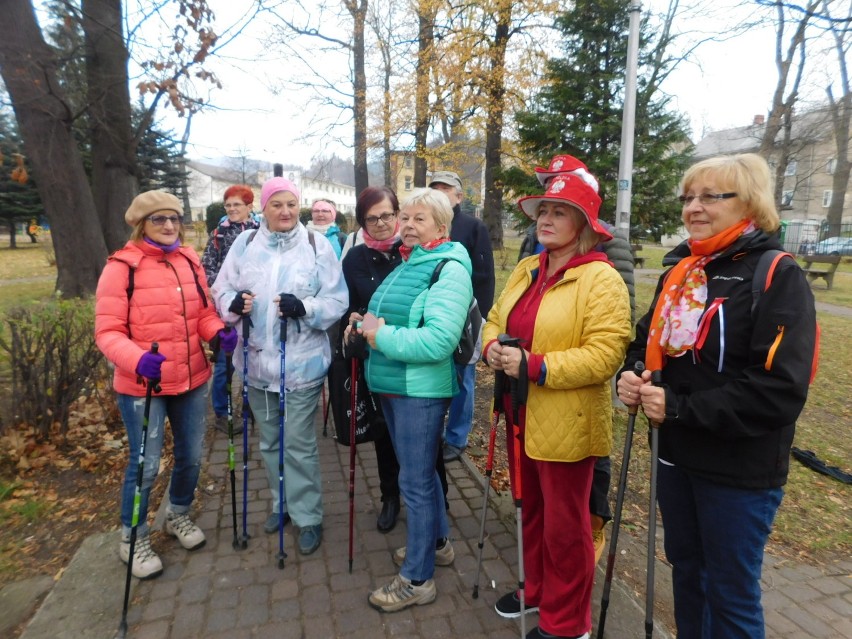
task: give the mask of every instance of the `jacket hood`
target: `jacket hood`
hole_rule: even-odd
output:
[[[465,268],[469,275],[472,274],[472,267],[469,255],[463,245],[457,242],[451,242],[441,244],[433,249],[428,251],[419,246],[415,247],[408,261],[412,264],[419,264],[425,262],[446,259],[450,259],[458,262]]]

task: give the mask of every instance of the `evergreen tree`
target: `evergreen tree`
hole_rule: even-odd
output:
[[[572,9],[556,17],[555,26],[561,34],[562,57],[550,60],[547,65],[545,86],[532,102],[529,110],[516,114],[520,146],[538,164],[545,166],[554,154],[569,153],[584,161],[599,181],[602,200],[601,218],[614,223],[621,136],[629,15],[623,2],[612,0],[597,2],[578,0]],[[631,211],[632,233],[651,231],[656,238],[680,225],[680,208],[675,197],[676,186],[688,159],[689,142],[683,116],[667,111],[667,100],[657,96],[657,87],[649,84],[641,73],[653,63],[647,20],[642,25],[640,41],[640,73],[637,98]],[[515,169],[505,174],[506,183],[518,192],[535,191],[535,179]]]
[[[16,247],[15,226],[21,223],[27,225],[34,219],[38,224],[42,211],[41,200],[23,154],[23,147],[13,117],[8,113],[0,112],[0,223],[7,228],[10,234],[10,247]]]
[[[185,159],[181,149],[180,141],[174,138],[172,131],[164,131],[157,128],[153,121],[141,136],[136,155],[139,187],[140,192],[156,189],[166,190],[180,197],[181,188],[186,180],[188,173],[185,168]],[[134,127],[142,117],[141,111],[137,107],[134,111]]]

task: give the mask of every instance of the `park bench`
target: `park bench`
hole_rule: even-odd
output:
[[[634,268],[644,268],[645,258],[637,254],[642,251],[643,246],[640,244],[631,244],[631,249],[633,256],[634,264]]]
[[[811,283],[815,280],[821,278],[826,281],[828,290],[832,289],[834,275],[841,260],[841,255],[808,255],[801,257],[805,264],[803,269],[808,279]]]

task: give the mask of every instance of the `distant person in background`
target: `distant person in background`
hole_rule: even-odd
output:
[[[600,560],[605,550],[606,540],[604,530],[605,524],[613,518],[608,498],[611,479],[611,462],[608,456],[596,458],[590,500],[591,526],[596,562]],[[635,286],[632,252],[628,241],[613,233],[614,228],[601,220],[597,220],[601,227],[608,231],[611,239],[600,244],[595,250],[603,252],[625,282],[629,294],[632,318],[633,313]],[[598,181],[589,171],[587,166],[580,160],[570,155],[557,155],[552,158],[547,168],[536,167],[535,171],[539,182],[546,187],[555,176],[562,174],[577,175],[598,194],[599,188]],[[538,240],[535,222],[530,227],[520,249],[519,261],[528,256],[541,253],[545,248]]]
[[[259,223],[252,213],[252,206],[254,199],[253,191],[247,185],[239,184],[228,187],[224,194],[224,206],[226,215],[211,233],[201,259],[209,285],[213,285],[231,246],[239,234],[246,230],[259,228]],[[220,349],[214,367],[211,391],[211,398],[215,416],[215,429],[227,434],[227,373],[224,352]],[[242,433],[242,425],[234,422],[234,434]]]
[[[306,227],[326,237],[331,243],[337,257],[340,261],[342,254],[342,250],[347,238],[347,234],[343,233],[336,223],[337,212],[336,205],[332,200],[320,198],[314,201],[312,205],[311,214],[311,220],[306,225]]]
[[[472,266],[472,283],[474,295],[483,318],[487,317],[494,300],[495,279],[493,254],[488,229],[481,220],[462,212],[463,188],[458,174],[450,171],[435,171],[429,183],[429,188],[441,191],[449,198],[453,212],[450,234],[451,241],[461,244],[467,252]],[[467,445],[467,440],[473,419],[476,361],[464,365],[457,365],[457,371],[460,377],[460,391],[451,401],[445,427],[443,451],[443,462],[458,460]]]

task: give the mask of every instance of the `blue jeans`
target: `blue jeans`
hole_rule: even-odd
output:
[[[142,480],[138,532],[141,537],[148,532],[147,512],[150,490],[158,473],[164,437],[164,423],[167,416],[172,430],[175,459],[171,477],[169,498],[172,511],[179,513],[189,512],[200,471],[207,407],[207,385],[203,384],[196,389],[179,395],[165,396],[153,396],[151,401]],[[118,394],[117,402],[128,436],[128,462],[121,494],[121,520],[123,533],[128,536],[132,525],[133,503],[137,479],[145,398]]]
[[[227,371],[225,354],[223,350],[220,350],[214,365],[211,388],[210,393],[214,412],[217,417],[226,416],[228,412],[227,407]]]
[[[435,467],[440,445],[447,400],[440,398],[391,397],[382,395],[380,399],[400,468],[399,488],[408,513],[406,555],[399,574],[411,580],[425,580],[433,577],[436,540],[450,535],[441,483]]]
[[[658,499],[665,531],[665,553],[672,566],[675,617],[679,639],[763,639],[765,635],[760,583],[764,548],[783,495],[782,488],[749,490],[720,485],[661,462],[658,466]]]
[[[444,438],[448,444],[461,448],[466,447],[468,435],[471,428],[474,409],[475,375],[475,364],[457,365],[455,367],[461,381],[458,395],[454,396],[450,403]]]

